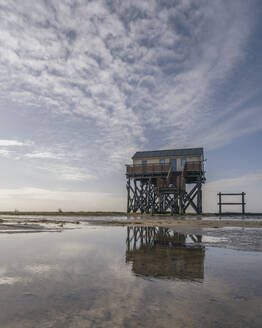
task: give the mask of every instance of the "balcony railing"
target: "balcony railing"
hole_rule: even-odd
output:
[[[172,165],[168,163],[166,164],[161,164],[156,163],[152,164],[140,164],[130,165],[126,165],[126,174],[129,175],[151,175],[149,174],[156,175],[160,175],[167,174],[172,166]]]
[[[169,173],[172,168],[172,164],[170,163],[161,164],[159,163],[156,163],[152,164],[142,164],[126,165],[126,174],[129,175],[164,175]],[[203,172],[203,165],[201,161],[195,161],[193,162],[186,162],[183,169],[184,172]]]
[[[184,166],[184,171],[203,171],[203,165],[202,161],[193,161],[191,162],[186,162]]]

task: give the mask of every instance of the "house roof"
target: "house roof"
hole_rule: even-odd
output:
[[[203,148],[190,148],[186,149],[173,149],[165,150],[145,151],[137,152],[133,155],[132,159],[149,158],[156,157],[160,157],[179,156],[187,156],[194,155],[199,156],[203,155]]]

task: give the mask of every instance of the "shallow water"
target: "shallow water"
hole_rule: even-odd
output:
[[[262,229],[206,229],[187,234],[179,232],[174,228],[142,227],[103,227],[82,225],[80,229],[55,232],[8,234],[0,234],[0,327],[155,327],[261,327],[262,317],[261,305],[262,301],[262,247],[261,243]]]
[[[201,220],[206,221],[218,221],[216,220],[225,221],[262,221],[262,215],[234,215],[228,216],[224,215],[220,217],[218,216],[180,216],[160,216],[156,215],[152,216],[144,216],[134,215],[136,216],[128,215],[113,216],[99,215],[87,215],[89,216],[81,215],[44,215],[23,215],[19,214],[15,215],[1,214],[0,219],[20,220],[23,221],[25,220],[30,222],[30,220],[37,221],[45,220],[62,221],[80,221],[84,222],[86,221],[90,222],[95,221],[95,222],[104,221],[112,221],[119,222],[145,220],[149,219],[155,221],[162,219],[175,220],[182,220],[186,221],[188,220],[193,221],[193,220],[197,221]]]

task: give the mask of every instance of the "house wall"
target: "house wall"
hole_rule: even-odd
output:
[[[142,164],[143,159],[144,160],[147,160],[147,164],[159,164],[161,158],[165,160],[165,163],[169,163],[170,161],[170,159],[172,159],[176,158],[177,160],[177,171],[182,171],[181,160],[182,159],[186,158],[186,161],[189,162],[194,161],[198,161],[202,160],[202,156],[171,156],[169,157],[160,157],[148,158],[134,159],[133,162],[134,165],[138,164]]]

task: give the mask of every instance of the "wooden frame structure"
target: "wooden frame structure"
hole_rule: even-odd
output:
[[[204,277],[204,270],[205,248],[202,244],[202,236],[194,234],[185,234],[177,232],[171,228],[161,227],[139,226],[131,227],[127,227],[126,250],[126,263],[130,263],[132,267],[132,271],[137,275],[165,279],[181,279],[202,282]]]
[[[175,187],[157,188],[155,182],[152,178],[134,179],[128,177],[127,182],[127,213],[133,212],[135,213],[139,211],[143,214],[144,213],[150,214],[152,215],[157,213],[162,214],[170,212],[172,214],[185,214],[190,205],[196,213],[201,214],[202,212],[202,187],[203,181],[199,179],[188,192]]]
[[[205,181],[204,169],[203,164],[203,160],[189,161],[185,163],[181,171],[174,171],[173,167],[171,163],[158,163],[140,164],[126,165],[126,175],[127,181],[126,185],[127,191],[127,213],[136,212],[152,214],[163,214],[167,213],[176,214],[185,214],[190,206],[198,214],[202,214],[202,185]]]
[[[169,228],[165,227],[137,226],[127,226],[127,236],[126,240],[127,252],[132,251],[140,248],[144,245],[151,246],[158,244],[170,246],[178,246],[185,247],[186,243],[186,239],[187,237],[191,239],[191,243],[197,245],[202,243],[202,236],[197,234],[185,234],[177,232]]]
[[[219,208],[219,215],[222,215],[222,206],[225,205],[241,205],[242,209],[242,215],[246,214],[245,213],[245,204],[246,206],[245,197],[246,193],[243,192],[239,193],[223,193],[219,192],[217,195],[219,196],[219,200],[218,204]],[[241,202],[222,202],[222,196],[241,196]]]

